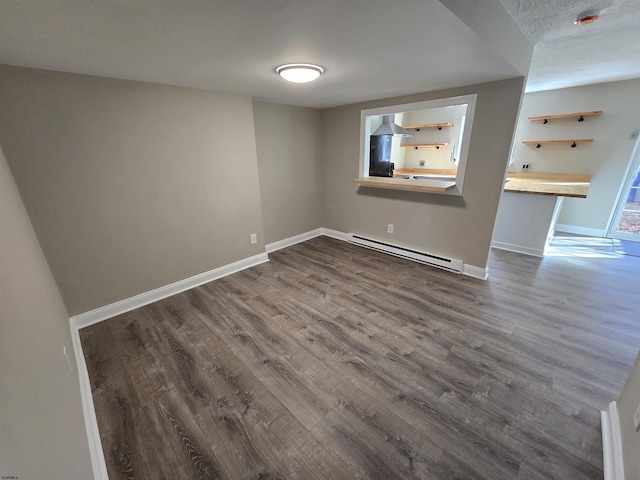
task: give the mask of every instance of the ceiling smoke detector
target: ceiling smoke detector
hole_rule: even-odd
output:
[[[600,15],[598,11],[587,11],[578,15],[575,19],[574,24],[582,26],[583,25],[588,25],[593,23],[599,19]]]

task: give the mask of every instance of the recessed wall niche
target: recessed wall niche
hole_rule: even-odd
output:
[[[371,137],[385,120],[390,121],[406,130],[411,136],[391,136],[390,160],[395,170],[411,169],[416,170],[427,177],[433,172],[443,170],[453,170],[455,174],[455,187],[443,193],[458,196],[462,194],[477,94],[468,95],[362,110],[361,115],[360,156],[359,174],[361,178],[370,178],[370,161]]]

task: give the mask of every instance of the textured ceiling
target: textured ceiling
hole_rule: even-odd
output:
[[[0,63],[13,65],[246,94],[265,101],[320,107],[334,106],[359,101],[515,77],[522,75],[490,47],[470,28],[436,0],[54,0],[0,0]],[[287,84],[273,72],[278,64],[292,62],[314,62],[326,67],[326,73],[315,83],[303,85]],[[498,0],[483,0],[486,5],[492,3],[502,8]]]
[[[526,91],[538,91],[636,78],[640,78],[640,0],[501,0],[503,5],[533,45],[535,45]],[[600,11],[601,18],[591,25],[577,26],[573,23],[578,14],[591,10]]]

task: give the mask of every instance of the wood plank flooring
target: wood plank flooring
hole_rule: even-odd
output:
[[[599,410],[617,397],[640,346],[640,323],[637,300],[640,289],[640,258],[538,258],[494,250],[487,283],[322,237],[269,254],[272,261],[80,330],[81,339],[89,374],[107,468],[111,479],[510,479],[598,479],[603,477]]]

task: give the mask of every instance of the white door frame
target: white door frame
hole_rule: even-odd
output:
[[[640,135],[637,139],[625,173],[624,181],[620,187],[616,199],[616,203],[609,220],[606,235],[608,237],[623,239],[636,240],[640,239],[640,234],[629,234],[617,232],[616,230],[625,205],[627,196],[632,183],[635,178],[635,174],[640,167]]]

